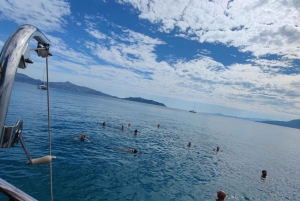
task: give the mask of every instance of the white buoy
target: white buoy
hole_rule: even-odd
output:
[[[50,161],[57,159],[55,158],[57,157],[48,155],[40,158],[32,159],[30,163],[30,161],[26,163],[33,165],[46,164],[52,162]]]

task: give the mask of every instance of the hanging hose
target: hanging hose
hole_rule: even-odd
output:
[[[51,139],[50,122],[50,103],[49,86],[49,78],[48,73],[49,75],[48,66],[48,56],[46,56],[46,63],[47,79],[47,100],[48,116],[48,128],[49,144],[49,155],[51,156],[52,149],[51,148]],[[50,189],[51,201],[53,201],[53,193],[52,176],[52,162],[51,160],[49,164],[50,176]]]

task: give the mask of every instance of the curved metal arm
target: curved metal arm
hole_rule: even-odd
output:
[[[37,46],[40,49],[36,50],[39,56],[46,57],[50,54],[49,49],[50,45],[50,41],[42,34],[40,30],[35,27],[31,25],[23,25],[18,28],[9,38],[3,47],[0,57],[0,148],[8,148],[12,146],[16,141],[14,136],[8,134],[12,132],[10,127],[5,127],[4,125],[8,109],[13,84],[15,77],[16,72],[18,67],[22,68],[26,68],[28,63],[32,63],[34,62],[30,59],[29,44],[30,39],[34,38],[37,42]],[[9,137],[9,143],[5,142],[7,137]]]
[[[48,56],[53,56],[49,51],[50,45],[50,41],[35,27],[31,25],[23,25],[18,28],[9,38],[3,47],[0,56],[0,148],[8,148],[13,146],[19,140],[26,155],[31,165],[47,163],[50,163],[50,173],[51,171],[51,161],[55,159],[55,156],[51,156],[51,150],[50,155],[35,159],[31,159],[21,135],[22,133],[23,123],[22,119],[17,121],[14,126],[4,126],[4,124],[6,117],[16,72],[18,67],[25,69],[28,64],[32,64],[33,62],[30,58],[29,40],[33,38],[37,41],[37,48],[34,49],[40,57],[46,58],[47,62]],[[0,178],[0,191],[9,197],[9,200],[34,200],[33,198]],[[50,174],[51,182],[51,200],[53,200],[52,187],[52,173]],[[50,129],[50,124],[48,124],[48,128]]]

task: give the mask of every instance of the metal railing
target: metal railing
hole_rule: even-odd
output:
[[[30,58],[30,50],[36,51],[39,57],[46,58],[46,65],[48,65],[47,57],[53,55],[49,52],[50,42],[40,30],[31,25],[22,25],[9,37],[2,49],[0,56],[0,148],[9,148],[14,146],[19,140],[28,159],[28,164],[34,165],[38,164],[49,163],[51,168],[51,161],[56,157],[51,155],[51,150],[50,155],[35,159],[31,159],[30,155],[25,145],[25,143],[22,137],[23,121],[18,119],[14,126],[4,126],[10,100],[12,88],[17,70],[19,68],[25,69],[28,64],[32,64],[33,62]],[[0,191],[8,197],[10,201],[23,201],[36,200],[25,193],[7,182],[0,178]],[[37,48],[29,48],[29,41],[34,38],[37,42]],[[52,197],[52,189],[51,191],[51,199]]]

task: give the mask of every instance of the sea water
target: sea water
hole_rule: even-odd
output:
[[[52,148],[52,152],[57,158],[53,163],[53,186],[54,200],[145,200],[150,201],[165,200],[197,200],[201,201],[210,200],[215,200],[217,191],[223,188],[227,193],[227,200],[300,200],[300,170],[300,130],[254,122],[198,113],[194,114],[187,111],[158,106],[55,89],[50,89]],[[40,157],[49,154],[46,97],[47,91],[38,90],[36,86],[22,83],[14,83],[8,114],[6,120],[6,125],[13,125],[17,119],[22,119],[24,123],[22,135],[32,158]],[[49,165],[41,165],[31,166],[26,164],[27,159],[19,143],[15,148],[5,149],[0,149],[0,177],[14,185],[38,200],[50,200]],[[85,131],[87,137],[91,142],[73,140]],[[139,154],[135,155],[118,149],[138,149]],[[260,176],[263,169],[268,170],[268,176],[266,180],[261,180]],[[214,149],[220,145],[220,152],[216,153]],[[138,129],[138,136],[133,135],[135,129]],[[193,147],[186,147],[189,140]],[[107,123],[106,127],[101,126],[103,121]],[[125,125],[125,131],[121,130],[121,125]],[[159,130],[156,124],[160,124]],[[127,127],[130,122],[131,127]]]

